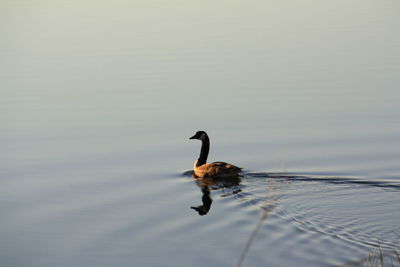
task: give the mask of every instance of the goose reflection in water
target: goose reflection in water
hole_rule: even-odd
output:
[[[232,188],[240,184],[240,177],[228,178],[220,178],[216,179],[210,178],[199,178],[193,174],[192,177],[196,179],[196,184],[201,188],[202,196],[202,205],[189,207],[192,209],[196,210],[200,216],[206,215],[209,211],[211,207],[213,201],[210,195],[210,190],[216,190],[224,188]],[[239,187],[228,194],[224,194],[223,196],[226,196],[239,193],[241,191]]]
[[[192,206],[191,209],[193,209],[197,211],[201,216],[206,215],[210,209],[211,208],[212,200],[210,196],[210,191],[208,187],[209,186],[203,186],[201,190],[202,192],[202,205],[196,206]]]

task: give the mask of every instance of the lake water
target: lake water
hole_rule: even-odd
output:
[[[0,266],[240,266],[316,266],[381,264],[381,254],[385,265],[400,265],[400,40],[400,3],[396,1],[357,0],[351,1],[135,1],[4,1],[0,2],[0,78],[1,82],[0,115]],[[192,165],[200,150],[200,142],[188,139],[198,130],[207,130],[211,140],[210,161],[222,160],[245,168],[238,181],[199,181],[191,176]]]

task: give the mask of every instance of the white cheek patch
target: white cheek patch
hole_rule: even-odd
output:
[[[205,134],[203,132],[200,137],[201,140],[204,140],[205,138]]]

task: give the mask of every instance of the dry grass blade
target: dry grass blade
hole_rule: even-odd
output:
[[[250,247],[254,240],[258,232],[266,218],[268,214],[268,211],[264,210],[261,215],[259,220],[255,228],[251,234],[243,250],[237,263],[236,267],[241,267],[244,260],[248,252]]]
[[[369,252],[365,257],[359,260],[346,263],[340,266],[343,267],[360,266],[374,266],[376,265],[372,264],[378,257],[372,252]]]
[[[393,249],[395,254],[397,257],[399,263],[400,265],[400,256],[399,252],[395,249]]]
[[[384,265],[383,259],[383,255],[381,247],[379,240],[377,240],[379,250],[380,256],[380,261],[381,265],[379,265],[383,267]]]

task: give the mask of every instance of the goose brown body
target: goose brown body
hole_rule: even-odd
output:
[[[200,166],[196,166],[196,165],[197,160],[194,165],[194,172],[197,177],[204,178],[211,177],[218,178],[223,178],[234,177],[238,175],[241,170],[242,169],[238,167],[228,163],[222,162],[215,162],[207,164],[204,164]]]
[[[189,139],[197,139],[202,141],[202,145],[200,154],[199,159],[195,161],[194,166],[194,173],[197,177],[204,178],[222,178],[237,177],[241,170],[241,168],[231,164],[224,162],[220,162],[206,163],[208,155],[209,149],[209,138],[205,131],[199,131]]]

